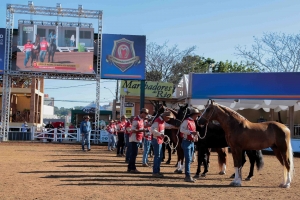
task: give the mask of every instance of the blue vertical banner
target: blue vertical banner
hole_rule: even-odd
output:
[[[102,34],[102,48],[101,71],[101,78],[104,79],[132,80],[145,80],[145,68],[146,40],[146,36],[130,35],[104,34]]]
[[[4,70],[4,66],[5,52],[5,37],[6,29],[4,28],[0,28],[0,74],[3,74]]]

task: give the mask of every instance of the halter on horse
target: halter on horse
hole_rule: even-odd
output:
[[[50,62],[50,58],[51,56],[51,61],[53,64],[54,60],[53,62],[54,55],[56,51],[57,48],[55,43],[55,39],[53,38],[51,38],[50,41],[50,46],[48,48],[48,62]]]
[[[274,121],[258,123],[252,123],[242,116],[228,107],[215,103],[212,100],[211,103],[208,102],[204,111],[201,117],[205,118],[209,121],[214,120],[218,121],[225,132],[227,141],[231,149],[234,162],[235,172],[235,177],[230,185],[235,186],[241,186],[242,178],[242,168],[243,164],[242,155],[243,149],[260,150],[266,148],[271,147],[277,158],[284,168],[283,173],[284,171],[283,181],[280,185],[280,187],[289,188],[294,173],[293,154],[290,136],[290,130],[284,125]]]

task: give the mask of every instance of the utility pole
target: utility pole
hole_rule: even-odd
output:
[[[119,84],[119,80],[117,80],[116,91],[116,99],[115,97],[116,101],[117,103],[118,101],[118,96]]]

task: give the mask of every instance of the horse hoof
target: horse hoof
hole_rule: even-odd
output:
[[[284,188],[290,188],[290,184],[280,184],[279,187]]]
[[[178,173],[179,170],[177,168],[174,172],[174,173]]]
[[[202,172],[201,177],[205,177],[204,178],[207,176],[205,175],[207,174],[203,173]]]
[[[201,175],[197,174],[192,178],[200,178],[200,176]]]
[[[229,177],[231,178],[235,178],[235,174],[233,174]]]
[[[177,173],[178,174],[182,174],[184,172],[182,170],[178,170]]]
[[[166,163],[166,164],[170,164],[170,160],[169,159]]]
[[[220,170],[219,175],[225,175],[226,173],[222,171],[221,172]]]
[[[252,179],[251,177],[248,177],[244,180],[249,181],[253,180]]]
[[[241,183],[233,182],[232,183],[231,181],[230,186],[238,187],[241,187]]]

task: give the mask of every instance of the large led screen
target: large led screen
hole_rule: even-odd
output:
[[[17,45],[18,51],[16,64],[12,66],[12,71],[24,71],[68,73],[95,74],[95,70],[93,66],[94,48],[94,28],[69,27],[65,27],[58,24],[51,26],[48,24],[47,26],[41,25],[19,23],[19,32]]]
[[[133,80],[145,80],[145,60],[146,40],[146,36],[128,35],[104,34],[102,36],[102,48],[101,71],[101,79],[110,79]]]

